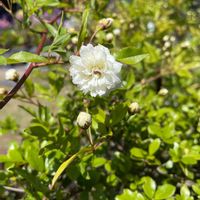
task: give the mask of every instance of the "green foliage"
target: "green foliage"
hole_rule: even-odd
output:
[[[0,42],[0,64],[4,65],[30,62],[42,64],[42,68],[35,69],[15,97],[19,103],[19,109],[23,110],[25,116],[30,116],[20,125],[18,121],[18,112],[13,112],[12,117],[6,116],[6,112],[1,111],[0,132],[0,137],[16,135],[21,138],[20,142],[10,142],[6,153],[0,155],[1,168],[0,173],[0,199],[56,199],[107,200],[111,199],[122,200],[191,200],[200,198],[200,176],[199,172],[200,156],[200,117],[199,113],[200,93],[199,81],[200,77],[200,72],[199,68],[200,60],[199,50],[200,46],[199,20],[198,19],[200,6],[197,0],[192,1],[176,0],[163,1],[125,0],[112,1],[101,0],[81,1],[35,0],[18,0],[24,15],[20,23],[14,20],[13,28],[1,31]],[[95,98],[84,94],[73,84],[69,75],[69,55],[79,55],[79,50],[82,44],[87,44],[90,40],[95,45],[99,44],[108,47],[118,62],[124,63],[121,72],[122,87],[112,91],[109,95]],[[78,114],[82,111],[90,112],[92,119],[92,126],[87,130],[83,130],[78,127],[76,121]],[[48,36],[40,56],[23,50],[25,46],[37,48],[44,32]],[[97,24],[103,18],[113,18],[113,23],[108,29],[100,30],[95,34]],[[128,107],[133,102],[138,102],[141,111],[133,115],[128,112]],[[48,22],[55,17],[58,8],[60,17],[53,23]],[[105,39],[108,32],[113,34],[113,40]],[[18,189],[23,189],[24,193],[11,190],[7,187]],[[164,93],[159,92],[162,88],[166,88],[168,92]],[[56,61],[58,64],[44,66]],[[120,29],[120,34],[115,34],[116,29]],[[15,103],[11,100],[7,106]],[[15,53],[11,54],[13,48]]]

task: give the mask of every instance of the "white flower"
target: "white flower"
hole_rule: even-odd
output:
[[[93,97],[105,95],[106,94],[120,85],[121,81],[119,75],[122,65],[121,63],[115,61],[114,57],[112,56],[107,48],[101,45],[94,46],[90,44],[86,46],[82,46],[80,50],[80,56],[73,56],[75,55],[70,56],[70,60],[71,66],[69,70],[72,77],[72,82],[77,85],[80,89],[82,91],[86,94],[86,93],[90,93]]]
[[[14,81],[17,82],[19,78],[19,76],[18,72],[14,69],[10,69],[6,71],[5,74],[5,79],[8,80]]]
[[[92,122],[92,118],[90,114],[85,112],[80,112],[77,118],[77,122],[78,126],[84,129],[88,129]]]

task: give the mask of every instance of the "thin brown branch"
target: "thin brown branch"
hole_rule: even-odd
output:
[[[31,63],[28,67],[27,69],[21,78],[17,83],[12,89],[5,97],[1,102],[0,100],[0,110],[11,100],[21,87],[29,76],[34,68],[38,67],[40,65],[34,64],[36,63]],[[43,47],[46,41],[47,37],[47,32],[46,32],[42,34],[42,37],[40,42],[37,48],[36,53],[37,54],[39,55],[42,50]],[[52,24],[57,21],[57,20],[61,15],[63,13],[61,13],[59,14],[51,20],[50,19],[49,23]]]

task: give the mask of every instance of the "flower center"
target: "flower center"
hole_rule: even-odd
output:
[[[96,69],[94,71],[93,69],[93,74],[99,78],[102,74],[100,70]]]

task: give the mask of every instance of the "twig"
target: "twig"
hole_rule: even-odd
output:
[[[76,13],[83,12],[83,10],[78,8],[64,8],[64,12],[72,13]]]
[[[5,97],[1,102],[0,100],[0,111],[3,108],[18,91],[24,83],[31,73],[34,68],[38,67],[39,66],[34,63],[31,63],[21,78],[17,83],[12,89]],[[37,48],[36,53],[37,54],[39,55],[42,50],[43,47],[46,41],[47,37],[47,32],[46,32],[42,34],[42,37],[40,42]],[[53,24],[61,15],[61,13],[56,16],[56,17],[49,21],[50,24]]]
[[[7,186],[3,186],[4,188],[4,189],[15,192],[24,193],[25,192],[24,189],[20,188],[15,188]]]

